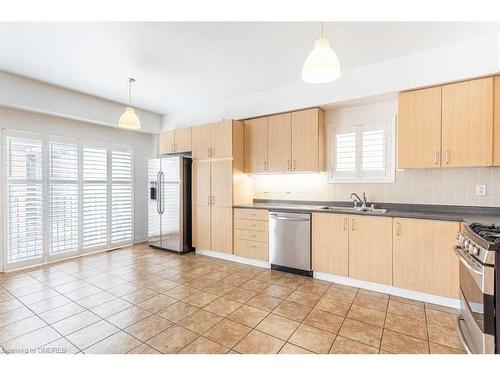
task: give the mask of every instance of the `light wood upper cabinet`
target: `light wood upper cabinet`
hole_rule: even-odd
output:
[[[225,120],[220,122],[214,123],[210,125],[211,135],[211,153],[210,157],[215,158],[229,158],[233,156],[232,132],[233,120]]]
[[[393,264],[392,255],[392,218],[355,215],[349,215],[349,277],[356,279],[368,281],[388,285],[392,285],[392,268]]]
[[[493,134],[493,77],[489,77],[446,85],[442,86],[442,167],[473,166],[492,166]]]
[[[196,160],[205,159],[209,158],[210,151],[211,145],[211,124],[207,125],[196,126],[192,128],[192,158]]]
[[[174,149],[175,147],[175,152],[188,152],[192,151],[192,128],[190,127],[186,127],[188,128],[183,128],[175,129],[175,143]]]
[[[224,121],[193,127],[192,134],[192,157],[197,160],[221,158],[229,158],[233,157],[233,120],[224,120]]]
[[[441,86],[401,93],[399,96],[398,123],[398,164],[399,168],[433,168],[441,166]]]
[[[268,117],[264,117],[255,119],[245,120],[244,123],[244,169],[246,173],[254,173],[265,172],[267,171],[268,149]]]
[[[191,128],[181,128],[177,129],[163,132],[160,133],[160,146],[159,148],[160,154],[166,154],[180,152],[191,152]]]
[[[459,261],[455,255],[453,249],[456,242],[455,236],[459,228],[459,222],[453,222],[398,218],[394,218],[393,241],[393,270],[394,286],[431,294],[458,299],[459,283]]]
[[[267,136],[267,153],[268,159],[267,172],[277,172],[290,171],[292,167],[292,150],[291,146],[292,134],[292,113],[285,113],[268,117]]]
[[[292,135],[291,139],[292,159],[292,171],[320,171],[325,169],[325,134],[324,113],[319,107],[307,110],[292,112],[291,123]]]
[[[312,213],[312,263],[314,272],[323,272],[346,277],[349,276],[349,217],[346,215],[341,215],[326,213]]]
[[[160,154],[167,154],[175,152],[174,149],[175,139],[174,130],[170,130],[172,131],[165,131],[160,133],[159,140],[160,144],[159,145],[159,150]]]
[[[500,77],[496,76],[494,79],[494,139],[493,164],[496,166],[500,166]]]

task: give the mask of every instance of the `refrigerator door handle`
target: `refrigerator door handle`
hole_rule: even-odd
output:
[[[160,177],[160,173],[162,172],[158,172],[157,175],[157,193],[156,198],[157,200],[156,205],[157,211],[160,215],[161,211],[160,212],[161,193]]]
[[[164,213],[163,198],[163,182],[164,174],[161,170],[159,173],[159,190],[160,194],[159,205],[160,209],[159,213],[162,214]]]

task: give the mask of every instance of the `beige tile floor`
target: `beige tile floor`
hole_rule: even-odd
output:
[[[14,273],[0,274],[0,351],[10,353],[291,353],[464,353],[454,326],[456,310],[299,276],[202,256],[192,253],[182,256],[150,248],[143,244],[100,254],[88,256]]]

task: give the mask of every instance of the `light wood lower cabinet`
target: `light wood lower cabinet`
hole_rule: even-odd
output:
[[[455,222],[394,218],[393,241],[393,270],[394,286],[415,291],[453,298],[458,298],[459,284],[459,262],[452,249],[456,243],[455,236],[459,229],[459,223]]]
[[[253,259],[267,262],[269,258],[268,247],[268,210],[239,209],[235,208],[234,213],[234,254],[241,257]]]
[[[200,205],[192,204],[192,245],[197,248],[206,249],[210,249],[211,245],[211,210],[209,205]]]
[[[232,254],[233,250],[232,236],[233,230],[232,223],[233,219],[232,214],[232,207],[225,207],[211,206],[211,250],[221,252]]]
[[[371,216],[349,215],[349,277],[361,280],[388,285],[392,285],[392,218]]]
[[[326,213],[313,213],[312,218],[312,263],[314,271],[328,273],[348,277],[349,257],[349,217],[346,215],[341,215]]]

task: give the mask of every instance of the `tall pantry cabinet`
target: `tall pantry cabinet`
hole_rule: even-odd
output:
[[[233,204],[251,203],[251,190],[249,178],[243,174],[243,123],[238,121],[226,120],[216,123],[193,127],[192,132],[192,153],[193,157],[192,180],[192,214],[193,246],[198,249],[209,250],[233,254]]]

